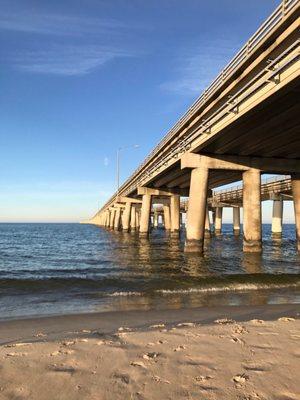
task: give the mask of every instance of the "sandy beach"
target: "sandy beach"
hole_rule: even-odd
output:
[[[300,398],[299,344],[300,334],[299,306],[294,305],[259,307],[227,307],[212,309],[205,309],[141,312],[115,313],[90,314],[9,321],[0,322],[0,399],[98,399],[242,399],[246,400],[258,399],[295,400]]]

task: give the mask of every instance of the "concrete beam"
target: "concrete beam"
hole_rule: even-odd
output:
[[[300,161],[295,159],[277,158],[258,157],[240,156],[221,156],[217,155],[211,156],[201,155],[193,153],[186,153],[181,158],[181,169],[190,168],[222,169],[227,170],[237,170],[246,171],[253,168],[262,172],[279,173],[300,173]]]
[[[152,204],[154,205],[158,204],[165,205],[169,205],[170,203],[170,199],[168,198],[160,198],[154,197],[152,200]]]
[[[113,205],[114,208],[125,208],[125,204],[115,203]]]
[[[164,190],[151,188],[145,187],[138,187],[137,191],[138,193],[138,195],[142,195],[161,196],[171,196],[174,194],[178,194],[177,191]]]
[[[119,203],[129,203],[138,204],[142,204],[142,200],[128,197],[124,196],[117,196],[116,201]]]

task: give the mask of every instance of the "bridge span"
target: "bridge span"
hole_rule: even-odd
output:
[[[283,196],[293,199],[295,212],[297,247],[300,252],[300,138],[299,134],[300,110],[300,92],[299,29],[300,0],[282,0],[281,4],[262,25],[212,83],[171,129],[137,169],[89,222],[126,231],[139,229],[140,236],[148,236],[151,225],[151,210],[155,211],[155,204],[160,202],[164,210],[165,225],[170,228],[173,235],[178,234],[180,226],[180,197],[188,197],[185,251],[202,252],[206,232],[208,207],[215,212],[215,232],[219,231],[223,208],[229,205],[234,208],[235,226],[239,226],[239,208],[243,206],[243,220],[244,252],[258,252],[262,251],[261,201],[265,199],[263,190],[267,188],[266,183],[261,184],[261,174],[289,174],[289,191],[274,199],[274,216],[278,215],[279,227]],[[214,188],[241,180],[244,184],[236,193],[211,193]]]

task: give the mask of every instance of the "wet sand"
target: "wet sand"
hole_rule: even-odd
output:
[[[5,321],[0,322],[0,399],[73,399],[231,399],[295,400],[300,398],[300,372],[299,368],[300,354],[300,309],[299,305],[272,305],[257,307],[227,307],[138,312],[88,314]]]

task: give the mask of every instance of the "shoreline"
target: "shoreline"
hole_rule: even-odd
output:
[[[83,330],[91,332],[95,331],[107,334],[117,331],[120,326],[138,330],[147,330],[151,325],[163,323],[171,327],[179,323],[190,321],[197,324],[206,325],[212,324],[216,319],[225,318],[229,318],[238,322],[242,322],[254,319],[261,319],[267,321],[276,320],[281,317],[288,316],[295,318],[300,318],[300,304],[268,304],[270,305],[246,306],[227,306],[205,307],[173,309],[116,311],[89,313],[68,314],[0,320],[0,345],[2,345],[16,341],[36,341],[40,339],[36,336],[40,333],[47,336],[47,340],[57,340],[76,335]]]
[[[300,304],[294,305],[241,306],[137,312],[133,311],[123,312],[70,315],[0,322],[0,349],[1,369],[0,400],[20,399],[41,400],[57,399],[64,400],[111,400],[156,400],[161,398],[171,400],[222,399],[257,400],[300,399],[299,374]]]

